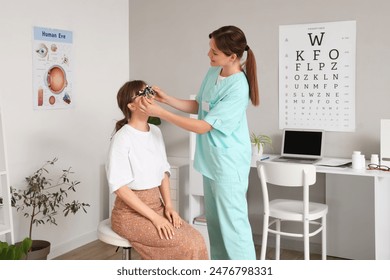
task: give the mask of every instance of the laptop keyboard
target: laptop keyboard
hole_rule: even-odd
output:
[[[310,164],[315,162],[319,160],[320,159],[309,159],[307,158],[291,157],[282,156],[277,158],[276,157],[275,161],[284,162],[302,163],[306,163]]]

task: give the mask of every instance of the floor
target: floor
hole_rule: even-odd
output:
[[[97,240],[92,242],[78,248],[58,257],[54,260],[118,260],[122,259],[122,253],[121,249],[117,250],[117,247],[110,245],[100,241],[101,240]],[[281,259],[284,260],[292,259],[293,260],[303,260],[303,252],[299,252],[290,250],[282,250],[281,255]],[[139,255],[133,248],[131,251],[131,260],[141,260]],[[270,248],[267,252],[267,259],[274,259],[274,249]],[[311,254],[311,259],[316,260],[321,259],[321,255],[317,254]],[[257,259],[259,259],[260,250],[260,246],[256,246]],[[340,258],[336,258],[328,256],[328,260],[341,260]]]

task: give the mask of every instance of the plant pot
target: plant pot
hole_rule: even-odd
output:
[[[260,149],[258,149],[257,145],[256,145],[252,143],[252,156],[261,157],[263,153],[263,147],[264,146],[260,145]]]
[[[33,240],[32,243],[31,251],[29,252],[28,253],[26,259],[29,260],[47,260],[47,257],[50,252],[50,248],[51,246],[50,242],[43,240]]]

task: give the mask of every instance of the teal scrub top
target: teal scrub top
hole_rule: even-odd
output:
[[[203,120],[210,124],[213,128],[208,132],[203,134],[197,134],[195,155],[194,162],[194,168],[206,177],[219,182],[239,182],[248,180],[251,161],[251,147],[246,112],[249,102],[249,87],[247,79],[244,72],[237,73],[217,82],[222,67],[211,67],[202,83],[196,98],[199,105],[198,114],[198,119]]]

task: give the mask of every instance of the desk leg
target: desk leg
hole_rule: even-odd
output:
[[[376,177],[375,180],[375,249],[375,259],[381,259],[390,260],[390,178]]]

